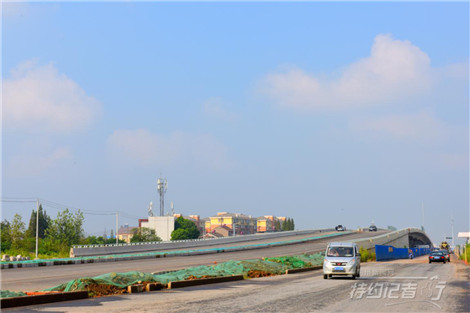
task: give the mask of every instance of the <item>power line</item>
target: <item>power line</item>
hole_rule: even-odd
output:
[[[6,199],[21,200],[34,200],[38,198],[33,197],[4,197],[1,199]]]
[[[46,202],[41,202],[41,205],[45,206],[43,207],[51,208],[59,210],[69,209],[82,212],[83,214],[90,215],[114,215],[117,213],[115,212],[110,212],[112,211],[107,212],[103,212],[97,211],[87,210],[71,207],[64,206],[60,205],[57,205]]]
[[[48,200],[39,198],[40,202],[53,207],[60,208],[67,208],[75,210],[80,210],[85,213],[85,212],[94,213],[104,213],[104,214],[108,213],[112,214],[116,213],[114,211],[96,210],[92,210],[82,209],[71,206]]]
[[[11,203],[35,203],[38,199],[42,206],[59,210],[68,209],[80,211],[84,214],[89,215],[103,215],[101,216],[110,215],[115,215],[118,213],[121,217],[129,219],[139,219],[140,217],[128,214],[124,212],[120,211],[95,210],[80,209],[75,207],[41,198],[29,198],[23,197],[25,198],[16,197],[18,198],[10,197],[6,197],[1,199],[2,202]]]
[[[37,201],[35,200],[28,200],[12,199],[2,199],[1,202],[14,203],[33,203]]]

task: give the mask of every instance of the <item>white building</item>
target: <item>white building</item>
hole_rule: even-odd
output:
[[[175,224],[175,216],[149,216],[148,221],[144,221],[141,223],[141,227],[147,227],[145,228],[155,229],[156,235],[162,239],[162,241],[169,241],[171,238],[171,233],[173,232]]]

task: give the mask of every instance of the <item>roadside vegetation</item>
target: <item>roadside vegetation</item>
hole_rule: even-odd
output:
[[[374,252],[370,252],[362,247],[360,247],[360,250],[361,262],[375,261],[376,259],[376,255]]]
[[[282,224],[282,226],[278,227],[277,228],[275,224],[275,226],[276,230],[289,231],[294,230],[295,228],[295,224],[293,219],[291,218],[287,218]],[[278,221],[277,219],[277,223],[280,223],[279,219]]]
[[[69,257],[71,245],[80,244],[96,244],[115,243],[115,238],[108,238],[92,236],[85,237],[83,227],[84,218],[83,213],[79,211],[74,213],[67,209],[58,213],[56,218],[52,219],[40,205],[38,215],[39,215],[38,222],[38,257],[43,259],[52,258]],[[1,253],[13,256],[20,255],[35,258],[36,244],[36,218],[37,212],[33,209],[27,229],[20,214],[15,214],[11,222],[5,219],[0,223],[1,229]]]
[[[38,215],[38,258],[42,259],[53,258],[62,258],[69,257],[70,253],[70,248],[75,245],[115,244],[116,240],[112,229],[109,236],[85,236],[83,228],[84,216],[81,211],[73,213],[68,208],[58,213],[56,219],[50,218],[40,204]],[[16,214],[11,221],[5,219],[0,223],[1,229],[0,237],[1,239],[1,254],[6,254],[12,256],[20,255],[31,259],[35,259],[36,243],[36,220],[37,212],[33,210],[27,227],[20,214]],[[179,216],[175,221],[175,228],[171,235],[171,240],[179,240],[196,239],[200,237],[200,232],[196,225],[193,221]],[[161,241],[153,229],[145,228],[135,228],[130,242],[144,242]],[[293,219],[288,218],[281,224],[278,220],[274,227],[280,231],[294,230],[295,226]],[[118,243],[126,243],[122,240],[118,240]]]
[[[461,260],[465,260],[465,252],[467,256],[467,261],[470,261],[470,244],[466,244],[466,245],[459,246],[460,252],[459,259]]]
[[[196,239],[200,236],[200,232],[195,223],[190,220],[184,218],[180,216],[175,221],[175,228],[173,232],[171,234],[171,240],[179,240]]]
[[[150,242],[161,241],[161,238],[157,236],[154,229],[152,229],[144,227],[139,227],[141,228],[135,228],[133,231],[133,235],[130,241],[130,242],[134,243],[135,242]]]

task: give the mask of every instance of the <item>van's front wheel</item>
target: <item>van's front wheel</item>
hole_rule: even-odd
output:
[[[323,277],[323,279],[328,279],[328,275],[326,274],[324,274]]]

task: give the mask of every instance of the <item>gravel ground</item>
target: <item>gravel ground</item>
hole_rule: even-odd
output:
[[[428,264],[425,256],[412,260],[402,260],[387,262],[374,262],[362,264],[361,277],[356,280],[341,277],[324,280],[320,271],[253,279],[242,281],[140,294],[115,296],[6,310],[10,312],[173,312],[311,312],[319,311],[324,312],[469,312],[469,267],[457,262]],[[370,294],[359,292],[370,287]],[[385,289],[379,292],[381,284]],[[439,290],[443,291],[439,298]],[[410,294],[414,297],[407,298]]]
[[[324,251],[327,243],[331,241],[330,237],[309,242],[283,246],[251,250],[203,255],[185,256],[176,257],[144,259],[127,261],[85,264],[9,269],[1,270],[1,289],[13,291],[34,291],[52,287],[68,281],[82,277],[91,277],[111,272],[126,272],[131,271],[154,272],[180,269],[192,266],[207,265],[233,260],[257,259],[263,257],[269,257],[301,254],[307,252],[313,252]],[[371,236],[369,232],[355,233],[338,237],[342,240],[349,240],[355,238],[362,238]],[[289,240],[293,237],[284,237],[283,240]]]

